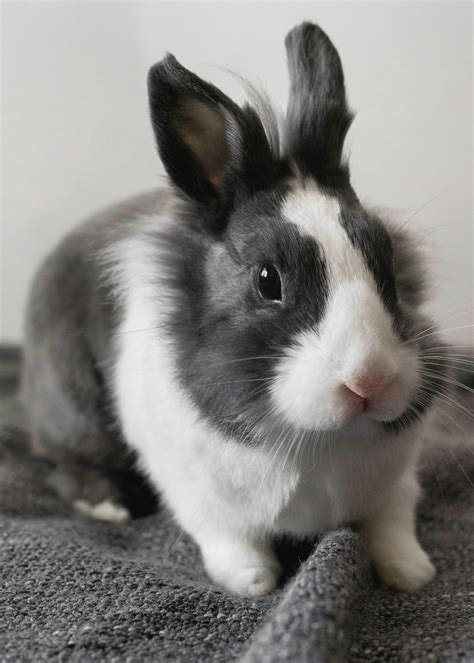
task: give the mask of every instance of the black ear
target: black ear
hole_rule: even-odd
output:
[[[275,166],[263,127],[255,112],[249,107],[241,108],[214,86],[204,81],[186,69],[170,54],[165,59],[153,66],[148,73],[148,84],[151,118],[161,159],[172,182],[192,200],[217,211],[228,205],[237,190],[254,191],[266,186],[268,178]]]
[[[305,169],[321,171],[327,170],[334,171],[340,167],[344,140],[353,117],[347,106],[342,65],[337,51],[327,35],[316,25],[306,22],[288,32],[285,42],[287,51],[290,80],[290,93],[286,121],[286,153]]]

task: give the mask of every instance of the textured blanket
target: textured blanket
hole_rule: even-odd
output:
[[[419,509],[419,537],[439,570],[436,578],[426,589],[414,594],[401,594],[383,587],[374,576],[359,534],[347,528],[326,533],[310,544],[297,546],[281,541],[280,552],[287,574],[281,588],[270,597],[255,599],[232,596],[212,584],[205,575],[197,549],[160,506],[136,509],[141,515],[126,525],[97,522],[76,514],[58,500],[48,484],[49,465],[30,456],[24,416],[14,397],[18,371],[18,353],[4,348],[0,353],[0,661],[190,661],[294,662],[327,661],[474,661],[474,451],[448,449],[431,459],[424,471],[424,496]]]

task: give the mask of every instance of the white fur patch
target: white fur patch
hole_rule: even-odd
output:
[[[106,500],[94,505],[82,499],[79,499],[73,502],[76,510],[85,515],[95,519],[100,520],[117,523],[123,523],[128,522],[130,518],[130,514],[126,508],[122,506],[114,504],[110,500]]]
[[[332,283],[339,283],[345,280],[363,279],[370,283],[375,288],[373,278],[359,253],[353,246],[340,222],[340,206],[337,200],[322,192],[314,180],[305,180],[304,187],[292,189],[282,207],[282,214],[283,218],[295,225],[303,235],[313,237],[321,248],[325,256]]]

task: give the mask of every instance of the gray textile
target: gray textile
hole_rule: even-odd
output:
[[[359,535],[347,528],[325,534],[313,546],[281,546],[290,576],[283,588],[268,598],[248,599],[229,595],[206,579],[196,546],[180,532],[163,509],[125,525],[95,522],[75,514],[58,501],[45,482],[49,467],[28,455],[22,415],[11,395],[15,387],[18,363],[15,351],[0,351],[0,519],[2,588],[0,594],[0,661],[227,661],[235,659],[249,663],[325,661],[474,661],[474,492],[466,474],[474,478],[474,453],[466,450],[455,459],[449,450],[425,474],[425,496],[420,507],[420,536],[438,568],[438,576],[429,587],[414,595],[400,594],[383,587],[375,580]]]

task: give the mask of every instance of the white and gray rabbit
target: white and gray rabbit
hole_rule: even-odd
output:
[[[405,230],[398,230],[362,206],[352,187],[342,148],[352,117],[347,105],[342,67],[335,46],[318,26],[304,22],[286,36],[291,85],[289,103],[278,141],[251,106],[240,107],[212,85],[187,70],[170,54],[150,69],[148,81],[152,125],[171,186],[107,209],[78,228],[46,260],[34,282],[27,315],[23,395],[29,414],[34,450],[57,462],[56,488],[79,508],[99,517],[127,517],[113,488],[100,474],[100,468],[128,463],[124,447],[134,451],[138,464],[183,527],[199,545],[210,578],[233,592],[250,595],[266,594],[277,586],[280,568],[272,547],[273,536],[313,537],[319,531],[346,523],[360,524],[381,579],[400,590],[417,590],[431,579],[435,569],[415,536],[415,509],[420,490],[416,474],[420,436],[444,382],[441,366],[421,370],[441,342],[435,333],[421,334],[432,323],[420,313],[425,291],[419,256]]]

